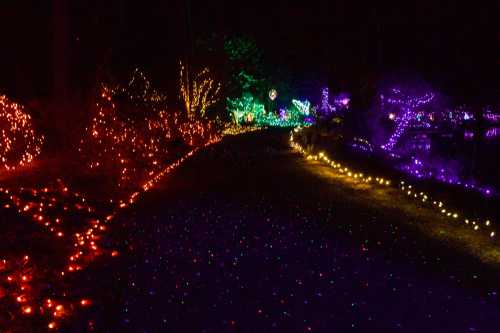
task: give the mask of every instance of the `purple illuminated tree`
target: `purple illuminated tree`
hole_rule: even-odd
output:
[[[390,137],[387,143],[382,146],[383,150],[392,151],[399,140],[408,128],[413,120],[416,118],[416,111],[421,107],[431,102],[434,98],[434,94],[428,93],[422,96],[416,96],[418,97],[403,94],[399,89],[394,88],[392,91],[394,97],[389,98],[385,101],[389,104],[399,106],[403,112],[402,116],[398,118],[395,131]]]
[[[318,108],[318,111],[323,115],[328,115],[336,111],[336,107],[330,104],[329,103],[329,90],[326,86],[322,91],[321,104]]]

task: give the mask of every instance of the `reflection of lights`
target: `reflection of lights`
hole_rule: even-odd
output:
[[[389,113],[388,119],[389,118],[390,120],[394,120],[395,118],[395,114],[393,113]]]
[[[475,132],[471,131],[466,130],[464,133],[464,139],[466,140],[470,140],[474,138],[474,133]]]
[[[494,122],[500,122],[500,114],[496,114],[492,112],[489,110],[487,110],[484,114],[484,118],[489,121]]]
[[[349,145],[354,149],[369,153],[373,152],[373,145],[367,140],[362,138],[354,137],[353,142]]]
[[[500,136],[500,128],[496,127],[495,128],[491,128],[486,131],[485,136],[486,138],[491,139],[495,138]]]

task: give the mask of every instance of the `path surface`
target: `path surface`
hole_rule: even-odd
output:
[[[341,185],[329,182],[308,171],[307,162],[288,149],[285,132],[277,133],[255,133],[228,139],[199,153],[166,179],[120,219],[110,242],[120,249],[120,256],[93,268],[84,274],[83,281],[93,296],[94,306],[74,321],[70,331],[125,332],[442,332],[499,332],[500,314],[496,292],[482,281],[482,265],[469,258],[456,257],[454,251],[421,235],[400,221],[409,217],[394,212],[382,211],[358,198]]]

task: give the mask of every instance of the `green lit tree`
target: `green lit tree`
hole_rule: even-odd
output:
[[[247,37],[233,37],[225,39],[224,46],[224,50],[227,56],[229,72],[227,87],[227,92],[229,96],[240,96],[245,92],[249,92],[256,96],[264,96],[266,85],[265,73],[263,63],[263,53],[257,46],[256,42],[252,39]]]

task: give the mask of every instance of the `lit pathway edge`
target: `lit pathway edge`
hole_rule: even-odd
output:
[[[222,140],[212,140],[201,146],[195,147],[154,175],[142,185],[141,189],[132,193],[124,200],[119,201],[109,214],[96,214],[94,207],[90,206],[84,196],[71,190],[59,179],[56,188],[27,189],[23,188],[19,189],[20,193],[29,192],[35,202],[26,202],[16,195],[13,189],[0,187],[0,196],[9,199],[10,203],[5,204],[3,208],[17,210],[20,214],[32,219],[36,223],[43,226],[59,239],[67,239],[74,242],[74,248],[62,256],[67,258],[67,263],[62,267],[46,267],[41,270],[31,261],[32,254],[22,254],[16,258],[12,257],[8,259],[0,257],[0,292],[3,286],[6,296],[11,296],[21,316],[35,316],[45,321],[49,330],[60,329],[62,323],[70,318],[77,308],[89,306],[92,302],[89,298],[85,297],[76,298],[71,289],[66,282],[67,277],[88,267],[96,258],[105,255],[115,257],[120,254],[115,250],[104,250],[101,245],[103,239],[109,231],[111,222],[118,216],[119,212],[135,203],[141,195],[152,189],[169,174],[202,149],[221,141]],[[45,208],[53,207],[55,202],[51,201],[47,203],[47,196],[58,193],[64,198],[71,197],[76,203],[71,209],[77,211],[84,211],[96,217],[88,218],[84,228],[75,233],[67,233],[62,230],[63,220],[46,215]],[[52,290],[48,291],[44,283],[48,281],[53,285]],[[52,296],[47,298],[47,292]],[[40,270],[45,273],[37,274]],[[62,202],[65,206],[68,202]]]
[[[290,132],[289,142],[291,147],[302,155],[308,160],[315,160],[329,166],[337,172],[354,181],[384,187],[391,186],[396,187],[410,198],[414,199],[420,203],[432,208],[438,213],[452,220],[458,221],[462,220],[464,224],[468,225],[474,231],[487,233],[490,238],[494,239],[496,234],[493,228],[493,222],[489,219],[473,219],[465,216],[454,209],[449,208],[441,201],[431,198],[429,194],[419,191],[405,179],[400,180],[395,182],[392,180],[380,177],[368,175],[369,174],[353,170],[341,163],[330,158],[323,152],[316,154],[310,154],[297,142],[296,137],[304,128],[298,127]]]

